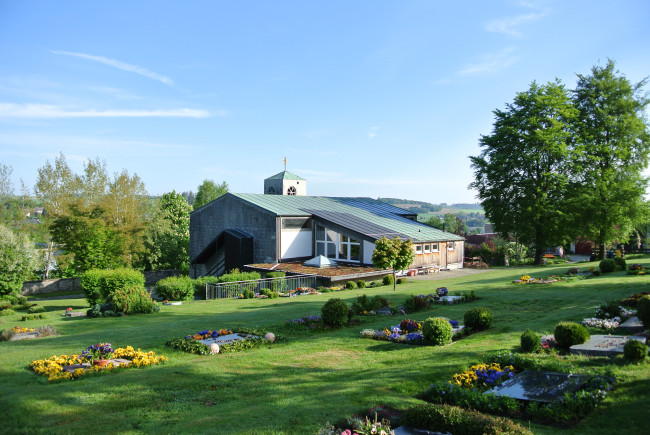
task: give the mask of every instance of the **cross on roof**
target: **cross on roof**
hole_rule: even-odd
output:
[[[283,160],[284,165],[284,169],[286,172],[286,166],[287,162],[286,155]]]

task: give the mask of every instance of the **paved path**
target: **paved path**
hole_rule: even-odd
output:
[[[433,273],[426,275],[420,275],[405,277],[409,280],[435,280],[448,279],[470,275],[478,274],[488,272],[493,269],[483,269],[465,268],[460,269],[441,270],[439,273]]]

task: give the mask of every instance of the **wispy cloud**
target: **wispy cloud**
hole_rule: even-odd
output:
[[[107,58],[102,56],[98,56],[82,53],[63,51],[51,50],[51,53],[58,55],[64,55],[77,57],[97,62],[122,70],[135,73],[163,83],[172,86],[174,83],[172,79],[151,71],[145,68],[135,65],[130,64],[113,59]]]
[[[485,24],[485,30],[490,32],[501,33],[516,37],[523,37],[523,33],[517,29],[523,25],[537,21],[549,14],[549,9],[542,9],[535,5],[527,2],[520,2],[521,5],[530,9],[535,9],[537,11],[510,17],[492,20]]]
[[[203,118],[213,116],[224,116],[228,113],[224,111],[213,113],[204,110],[200,110],[185,108],[166,110],[71,110],[58,106],[41,104],[22,104],[0,103],[0,118],[103,118],[126,117],[170,117]]]
[[[506,68],[514,64],[518,59],[515,53],[516,51],[515,47],[510,47],[502,50],[497,53],[488,54],[483,56],[482,62],[473,64],[468,64],[462,70],[458,71],[458,75],[468,75],[497,72]]]
[[[368,138],[371,139],[372,139],[377,136],[377,133],[380,128],[379,126],[371,126],[368,132]]]

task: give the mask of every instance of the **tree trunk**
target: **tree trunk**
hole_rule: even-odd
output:
[[[394,268],[393,270],[393,279],[394,291],[396,291],[396,272]]]

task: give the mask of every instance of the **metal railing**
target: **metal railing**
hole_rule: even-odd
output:
[[[317,277],[314,275],[296,275],[283,277],[222,283],[206,283],[206,299],[234,298],[242,294],[244,290],[253,291],[257,294],[260,294],[262,290],[267,290],[281,292],[286,292],[294,290],[298,288],[309,287],[315,288],[317,285]]]

